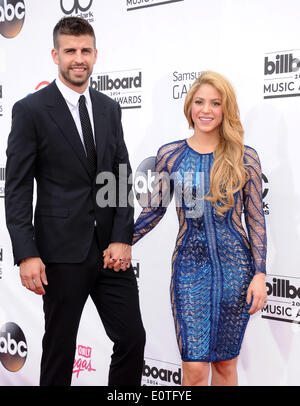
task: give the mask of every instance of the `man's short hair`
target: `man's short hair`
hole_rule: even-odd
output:
[[[58,49],[59,47],[59,38],[58,40],[59,35],[71,35],[73,36],[88,35],[92,36],[94,40],[94,45],[96,48],[96,39],[93,27],[84,19],[79,17],[64,17],[55,25],[53,32],[53,43],[55,48]]]

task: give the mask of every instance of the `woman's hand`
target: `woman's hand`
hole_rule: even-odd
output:
[[[104,268],[114,269],[114,271],[119,272],[120,270],[125,271],[130,267],[131,263],[131,246],[127,244],[114,242],[109,245],[103,252]]]
[[[249,311],[249,314],[253,314],[262,309],[264,306],[266,302],[267,296],[265,278],[265,274],[263,273],[257,273],[253,278],[248,288],[246,301],[249,305],[253,296],[253,300],[252,305]]]

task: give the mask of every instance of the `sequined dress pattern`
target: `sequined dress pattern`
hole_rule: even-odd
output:
[[[259,157],[253,148],[245,146],[244,161],[249,177],[243,189],[234,195],[234,207],[225,213],[223,217],[217,214],[215,209],[209,201],[201,198],[209,192],[210,170],[214,159],[213,154],[201,154],[192,149],[184,139],[164,145],[159,149],[156,159],[156,171],[159,175],[147,207],[142,210],[135,224],[133,245],[155,227],[163,217],[167,209],[166,197],[169,185],[174,192],[179,223],[179,229],[172,258],[172,272],[170,290],[172,308],[178,345],[183,361],[200,361],[211,362],[232,359],[239,354],[246,327],[248,322],[250,305],[246,303],[247,289],[255,273],[265,272],[266,256],[266,232],[262,198],[262,175]],[[164,181],[164,173],[171,177],[171,182]],[[243,214],[247,232],[241,223]]]

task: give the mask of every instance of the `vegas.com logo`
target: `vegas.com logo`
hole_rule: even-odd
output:
[[[11,372],[17,372],[24,366],[27,356],[28,349],[24,333],[18,325],[12,322],[8,322],[1,327],[0,332],[0,361],[5,369]]]
[[[23,0],[0,0],[0,33],[6,38],[13,38],[17,36],[22,29],[25,17],[25,5]]]

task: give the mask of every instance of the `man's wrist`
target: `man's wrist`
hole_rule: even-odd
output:
[[[32,259],[37,258],[39,257],[25,257],[27,258],[22,258],[24,259],[20,260],[19,264],[21,265],[23,263],[30,261]]]

